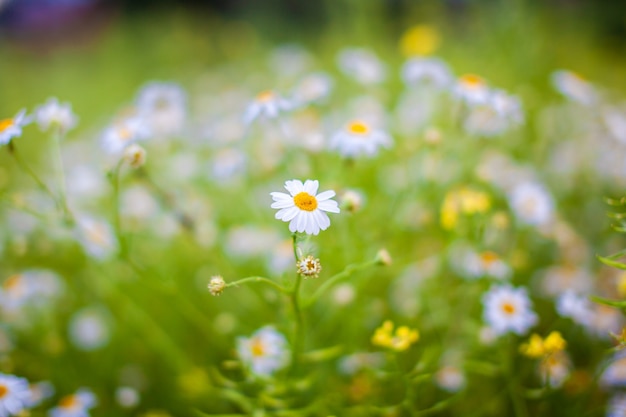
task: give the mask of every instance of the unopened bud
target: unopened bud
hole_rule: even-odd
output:
[[[208,286],[209,291],[211,295],[215,296],[219,296],[224,290],[226,286],[226,284],[222,276],[218,275],[219,276],[213,276],[210,280]]]
[[[376,256],[376,260],[379,265],[388,266],[392,264],[392,260],[391,256],[387,250],[385,249],[381,249],[377,252]]]

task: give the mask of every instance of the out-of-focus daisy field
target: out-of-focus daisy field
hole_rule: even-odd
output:
[[[612,1],[321,1],[195,1],[1,0],[0,5],[0,416],[38,417],[135,416],[145,417],[326,416],[626,416],[626,264],[626,222],[626,7]]]

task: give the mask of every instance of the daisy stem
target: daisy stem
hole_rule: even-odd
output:
[[[344,270],[333,276],[324,282],[313,294],[304,304],[303,308],[308,308],[313,304],[328,290],[337,283],[342,280],[349,277],[354,273],[362,270],[374,265],[378,264],[378,258],[358,264],[351,264],[347,266]]]
[[[231,287],[236,286],[250,282],[262,282],[272,286],[286,294],[290,294],[291,292],[290,290],[269,279],[264,277],[255,276],[253,277],[249,277],[243,278],[239,280],[227,283],[225,287]]]
[[[68,206],[67,202],[66,181],[65,182],[64,166],[62,156],[60,143],[62,139],[62,135],[60,131],[56,131],[53,136],[53,140],[57,162],[57,172],[60,190],[60,197],[59,202],[62,206],[63,211],[65,216],[65,219],[71,223],[73,223],[74,219]]]
[[[116,236],[120,246],[120,256],[123,260],[127,258],[128,252],[125,237],[122,230],[120,207],[120,173],[124,160],[125,159],[120,159],[116,166],[110,174],[110,180],[113,188],[114,220],[114,225]]]
[[[14,159],[20,168],[24,171],[36,182],[39,187],[49,195],[58,206],[60,206],[60,203],[55,195],[52,191],[39,177],[21,158],[18,153],[13,141],[10,141],[8,147],[9,152],[14,158]]]
[[[296,274],[296,280],[293,288],[290,292],[290,297],[295,317],[295,324],[292,355],[292,371],[296,371],[298,362],[300,358],[300,351],[302,347],[304,334],[302,313],[301,308],[299,294],[302,278],[301,274]],[[293,233],[292,237],[293,249],[296,261],[299,260],[297,242],[297,234]]]

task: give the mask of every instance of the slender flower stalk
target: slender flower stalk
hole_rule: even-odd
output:
[[[59,129],[55,129],[54,131],[52,140],[54,145],[56,158],[57,167],[56,167],[60,192],[59,203],[61,205],[66,221],[72,223],[74,222],[74,218],[69,208],[67,200],[66,181],[65,182],[64,166],[62,156],[60,143],[63,138]]]

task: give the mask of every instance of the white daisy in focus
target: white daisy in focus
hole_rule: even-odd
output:
[[[529,329],[537,323],[538,317],[531,309],[531,303],[526,288],[515,288],[509,285],[497,285],[492,287],[483,295],[482,302],[484,307],[483,316],[484,320],[494,331],[497,335],[501,335],[510,332],[520,335],[526,334]]]
[[[5,417],[20,414],[25,408],[29,407],[32,396],[28,381],[24,378],[19,377],[12,375],[4,374],[0,373],[0,416]]]
[[[244,114],[243,118],[244,124],[249,124],[258,118],[274,119],[278,117],[283,113],[291,110],[293,107],[292,103],[271,90],[267,90],[258,94],[255,98],[249,105]]]
[[[136,104],[139,112],[145,120],[149,130],[155,135],[161,137],[174,135],[181,132],[184,126],[187,112],[186,107],[186,95],[184,90],[178,85],[174,83],[156,82],[150,82],[143,87],[139,92],[137,97]]]
[[[322,230],[326,230],[330,225],[330,220],[326,212],[339,213],[338,203],[330,198],[335,197],[335,192],[332,190],[325,191],[317,194],[319,183],[317,180],[307,180],[303,183],[299,180],[291,180],[285,182],[285,188],[290,193],[274,192],[270,193],[274,202],[270,207],[279,210],[276,214],[275,218],[289,223],[289,230],[293,233],[297,232],[316,235]]]
[[[102,138],[102,146],[104,150],[112,154],[118,154],[124,151],[127,146],[138,141],[147,139],[151,134],[146,122],[142,117],[136,116],[119,119],[104,131]]]
[[[402,78],[405,84],[412,86],[430,86],[438,90],[442,90],[450,87],[453,81],[453,75],[448,65],[443,60],[436,58],[411,58],[405,62],[402,68]]]
[[[57,129],[62,134],[64,134],[76,126],[78,122],[78,117],[74,114],[70,103],[60,103],[56,97],[50,97],[46,103],[37,107],[34,114],[35,120],[41,131],[45,132],[52,128]]]
[[[110,225],[103,220],[99,220],[88,217],[80,217],[77,221],[77,227],[76,232],[78,241],[83,247],[86,253],[97,259],[105,259],[114,254],[117,250],[118,244],[112,229]]]
[[[453,86],[452,93],[456,98],[470,106],[486,103],[489,99],[490,91],[486,82],[483,78],[473,74],[465,74],[458,79],[456,84]]]
[[[250,338],[241,337],[237,339],[237,353],[244,364],[253,374],[263,377],[268,377],[277,371],[287,366],[290,361],[290,353],[287,341],[285,337],[271,326],[266,326],[256,331]]]
[[[508,197],[511,208],[519,220],[523,223],[535,226],[540,226],[545,225],[553,219],[554,213],[554,202],[551,195],[541,183],[529,181],[520,183],[513,188]]]
[[[341,51],[337,58],[338,65],[344,74],[354,79],[358,82],[365,85],[379,84],[386,79],[386,69],[384,65],[376,55],[372,51],[361,48],[348,48]]]
[[[566,70],[559,70],[552,73],[551,78],[552,83],[556,90],[570,100],[585,106],[590,106],[597,102],[597,93],[593,85],[574,72]]]
[[[0,145],[5,145],[9,143],[13,138],[18,137],[22,135],[22,128],[30,122],[30,118],[26,116],[26,111],[27,110],[23,109],[18,112],[16,116],[12,118],[0,119]]]
[[[352,158],[364,155],[371,157],[376,155],[380,147],[389,148],[392,143],[391,137],[384,131],[374,129],[368,124],[360,120],[353,120],[346,125],[343,129],[335,133],[330,139],[329,145],[330,149],[337,150],[343,157]]]
[[[95,395],[90,389],[82,388],[75,393],[64,397],[60,400],[58,405],[50,410],[47,414],[51,417],[89,417],[89,410],[97,405],[97,400]]]

